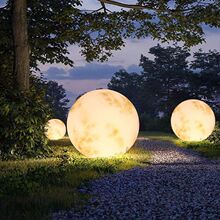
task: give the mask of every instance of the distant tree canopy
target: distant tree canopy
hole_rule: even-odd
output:
[[[40,77],[35,76],[31,78],[32,83],[36,89],[36,93],[43,93],[42,97],[43,97],[44,102],[46,102],[50,110],[50,118],[56,118],[62,120],[65,124],[67,117],[67,115],[69,108],[68,106],[69,100],[67,97],[66,92],[62,85],[59,84],[55,81],[49,80],[49,81],[44,79],[42,74]]]
[[[154,55],[156,59],[152,60],[142,55],[140,61],[140,65],[143,69],[142,78],[143,86],[142,90],[144,94],[144,97],[150,97],[151,101],[148,106],[144,107],[144,109],[152,107],[152,114],[157,114],[160,110],[166,114],[172,109],[175,104],[184,99],[186,95],[185,92],[187,90],[183,89],[187,86],[190,71],[187,67],[187,57],[191,56],[187,50],[180,47],[172,47],[162,48],[159,44],[158,46],[150,48],[149,53]],[[157,105],[153,106],[152,103],[157,103]],[[143,103],[145,102],[143,99]]]
[[[216,99],[220,94],[220,53],[214,50],[206,53],[200,50],[194,54],[194,60],[189,63],[186,59],[191,55],[188,51],[179,47],[168,47],[164,48],[158,45],[149,49],[149,53],[154,54],[154,59],[150,59],[142,55],[140,61],[140,65],[143,69],[142,74],[132,73],[128,73],[124,70],[115,73],[108,85],[109,88],[120,92],[129,98],[135,105],[141,117],[142,123],[144,118],[150,120],[150,119],[159,117],[158,113],[163,113],[164,118],[167,118],[167,124],[175,106],[184,100],[192,98],[202,99],[209,103],[214,108],[219,111],[218,106],[220,103],[217,103]],[[159,128],[160,124],[155,122]]]
[[[47,81],[49,82],[45,82],[45,100],[49,105],[52,111],[52,116],[61,120],[65,123],[67,118],[67,114],[69,109],[67,106],[69,101],[66,97],[66,92],[62,85],[60,85],[55,81]]]
[[[207,52],[203,52],[202,50],[197,51],[199,52],[194,53],[194,59],[191,63],[191,67],[197,74],[194,75],[195,80],[198,82],[194,92],[195,93],[201,94],[200,98],[205,99],[209,99],[210,101],[215,100],[216,96],[220,97],[220,52],[215,50]],[[218,109],[220,109],[220,103],[218,103]]]
[[[203,39],[202,23],[215,27],[219,27],[220,5],[219,1],[184,1],[180,0],[172,1],[163,1],[159,0],[153,1],[146,1],[142,0],[134,1],[134,5],[123,4],[118,1],[100,0],[100,9],[96,11],[78,9],[84,1],[76,0],[27,0],[27,7],[25,4],[26,0],[19,0],[19,5],[23,4],[27,11],[28,29],[28,45],[30,52],[30,67],[37,68],[38,63],[55,63],[59,62],[67,65],[73,65],[73,61],[68,58],[68,48],[71,44],[80,46],[82,55],[85,55],[87,61],[97,60],[104,61],[111,55],[113,50],[119,50],[125,43],[125,39],[129,37],[136,38],[141,38],[151,36],[155,39],[159,39],[163,41],[182,41],[188,46],[194,45],[200,43]],[[12,7],[15,0],[8,0],[6,6],[0,9],[0,74],[4,81],[14,77],[13,73],[14,53],[14,45],[12,36],[17,37],[12,34],[11,22],[12,18]],[[109,4],[118,6],[123,10],[110,12],[108,9]]]

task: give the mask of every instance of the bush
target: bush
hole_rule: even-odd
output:
[[[144,113],[140,115],[140,130],[143,131],[155,131],[166,132],[170,132],[171,130],[170,123],[170,119],[167,117],[160,118],[156,117],[153,117],[145,113]]]
[[[208,140],[212,143],[216,144],[220,144],[220,122],[216,122],[216,124],[215,128],[213,132],[209,137]]]
[[[39,92],[32,88],[30,93],[21,93],[10,91],[4,90],[0,95],[0,157],[3,158],[7,157],[28,156],[33,156],[40,155],[48,150],[47,145],[47,140],[44,133],[44,129],[45,125],[48,120],[50,115],[50,111],[48,106],[43,100],[44,94]]]

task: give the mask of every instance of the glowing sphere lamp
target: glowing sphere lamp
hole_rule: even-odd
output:
[[[210,107],[204,102],[199,100],[194,99],[190,99],[180,103],[174,110],[171,117],[171,125],[172,129],[178,138],[179,137],[181,140],[186,141],[200,141],[204,140],[209,137],[209,135],[213,132],[215,125],[215,117],[214,113]]]
[[[45,127],[46,132],[45,133],[46,137],[51,140],[57,140],[62,139],[65,135],[66,131],[66,127],[64,123],[61,120],[57,119],[52,119],[50,120],[49,120]]]
[[[119,93],[108,89],[99,89],[86,93],[77,100],[69,111],[67,122],[67,129],[70,140],[77,150],[87,157],[91,158],[100,157],[108,157],[124,153],[130,149],[136,140],[139,130],[139,120],[137,112],[133,105],[126,97]]]

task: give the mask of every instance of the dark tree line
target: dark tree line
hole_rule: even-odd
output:
[[[48,103],[50,108],[52,112],[52,116],[51,117],[60,119],[61,120],[65,123],[66,123],[68,111],[69,110],[68,106],[69,100],[66,96],[66,92],[62,85],[60,85],[55,81],[43,81],[43,85],[45,88],[45,99],[46,103]]]
[[[108,85],[109,88],[120,92],[129,98],[135,105],[140,115],[142,129],[165,130],[169,127],[169,119],[175,106],[186,99],[194,98],[206,101],[215,111],[217,115],[220,110],[220,104],[218,100],[220,93],[220,53],[217,51],[210,51],[206,53],[201,50],[193,54],[193,61],[188,62],[190,54],[187,49],[184,49],[180,47],[168,47],[164,48],[158,45],[149,49],[150,54],[154,55],[154,59],[150,59],[145,56],[141,55],[140,64],[143,70],[140,74],[134,73],[129,73],[124,70],[115,73]]]

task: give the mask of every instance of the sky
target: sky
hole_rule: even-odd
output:
[[[46,77],[49,79],[57,81],[64,86],[64,88],[70,92],[68,98],[70,98],[72,104],[77,96],[82,93],[98,88],[106,88],[107,85],[112,75],[117,71],[121,69],[125,69],[129,72],[140,72],[139,62],[141,54],[153,58],[148,52],[151,47],[156,46],[159,42],[150,38],[145,39],[135,40],[126,40],[125,46],[119,51],[113,52],[113,56],[106,62],[102,63],[95,62],[87,63],[84,58],[80,55],[78,46],[71,46],[69,49],[70,53],[70,57],[74,62],[74,68],[70,68],[61,64],[44,65],[40,65],[40,69],[44,72]],[[205,51],[211,50],[215,49],[220,51],[220,30],[212,30],[208,29],[205,31],[206,37],[206,43],[200,44],[190,49],[192,53],[196,51],[201,48]],[[166,46],[169,44],[160,44]]]
[[[149,37],[145,39],[129,39],[125,41],[125,47],[121,48],[121,50],[113,52],[113,56],[109,58],[108,62],[100,63],[96,62],[88,63],[85,60],[80,54],[80,48],[76,46],[69,46],[69,56],[74,62],[74,68],[60,64],[51,64],[39,65],[40,69],[44,74],[45,77],[50,80],[55,80],[59,83],[63,85],[67,92],[67,95],[70,100],[70,105],[72,105],[78,95],[91,90],[98,88],[106,88],[109,81],[112,75],[117,71],[121,69],[125,69],[129,72],[140,72],[141,70],[138,65],[141,54],[153,58],[148,52],[151,47],[156,46],[159,42]],[[192,53],[196,51],[201,48],[205,51],[211,50],[215,49],[220,51],[220,29],[213,29],[206,27],[205,30],[205,34],[206,42],[191,48]],[[84,0],[83,3],[82,9],[88,9],[95,10],[100,8],[100,3],[96,0]],[[112,6],[108,6],[108,9],[113,10],[120,10],[119,7]],[[130,3],[135,2],[134,0],[119,0],[122,2]],[[4,4],[5,0],[0,0],[0,7]],[[160,45],[167,46],[168,43]],[[172,42],[168,45],[172,46]]]

